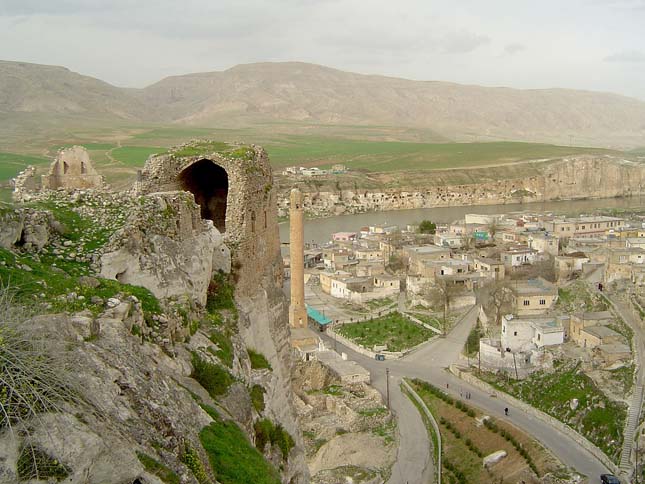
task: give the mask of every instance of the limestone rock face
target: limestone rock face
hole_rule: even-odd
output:
[[[72,472],[65,482],[76,484],[91,482],[142,483],[161,483],[159,479],[145,472],[135,453],[140,452],[161,459],[183,477],[182,482],[196,483],[190,472],[181,462],[181,453],[185,442],[190,441],[195,448],[199,445],[198,432],[212,421],[181,384],[191,381],[185,377],[182,367],[190,367],[190,355],[183,353],[177,358],[170,358],[158,345],[145,343],[131,334],[129,327],[136,312],[131,304],[123,302],[118,306],[123,310],[106,312],[96,317],[78,314],[70,316],[62,314],[41,315],[23,324],[28,330],[51,343],[67,354],[66,358],[73,367],[74,380],[87,404],[70,403],[65,405],[65,412],[42,415],[32,423],[33,428],[26,439],[69,468]],[[15,472],[21,441],[5,431],[0,437],[0,482],[19,482]],[[89,326],[94,326],[94,338],[88,342]]]
[[[529,162],[521,167],[526,168],[512,177],[502,176],[493,177],[485,175],[485,169],[447,170],[428,177],[420,176],[415,179],[410,178],[399,188],[388,188],[390,182],[373,174],[376,187],[364,189],[354,189],[332,190],[328,187],[322,189],[311,187],[303,195],[303,204],[306,214],[316,217],[376,211],[456,206],[520,203],[566,199],[605,198],[641,195],[645,190],[645,168],[644,164],[609,156],[590,156],[580,155],[533,166]],[[289,215],[289,196],[291,187],[290,183],[281,186],[278,203],[280,216]],[[447,174],[451,173],[464,182],[456,185]]]
[[[199,209],[190,193],[182,192],[154,193],[143,197],[140,205],[131,212],[125,226],[114,234],[100,257],[100,273],[102,277],[116,279],[121,282],[145,287],[160,299],[181,296],[187,296],[203,305],[206,303],[207,288],[214,272],[218,270],[230,272],[230,253],[220,234],[210,221],[200,219]]]
[[[7,249],[12,248],[16,243],[20,241],[24,224],[24,215],[17,211],[7,211],[3,213],[0,211],[0,247]]]

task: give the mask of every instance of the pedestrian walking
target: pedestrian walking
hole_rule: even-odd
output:
[[[506,407],[504,410],[506,416],[508,416],[509,409]]]

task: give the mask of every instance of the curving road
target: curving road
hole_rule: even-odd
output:
[[[362,355],[334,341],[326,335],[322,335],[332,349],[335,344],[338,351],[347,353],[349,358],[357,362],[370,371],[373,385],[386,397],[386,367],[390,372],[390,404],[397,417],[399,425],[400,445],[397,459],[388,484],[418,484],[432,482],[433,470],[430,445],[424,424],[416,408],[400,391],[400,382],[403,377],[420,378],[445,389],[457,399],[467,392],[472,395],[468,403],[497,418],[505,419],[532,436],[559,458],[562,463],[595,480],[602,473],[608,472],[604,465],[591,454],[566,435],[542,421],[525,413],[452,375],[445,370],[450,364],[458,361],[467,337],[477,319],[477,308],[472,308],[445,338],[438,337],[399,360],[379,362]],[[509,417],[504,416],[504,407],[509,407]],[[306,301],[315,305],[314,299]]]

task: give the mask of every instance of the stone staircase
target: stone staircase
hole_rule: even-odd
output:
[[[631,474],[631,453],[634,440],[634,434],[638,425],[641,410],[643,395],[643,385],[635,385],[632,397],[627,420],[625,425],[624,436],[624,440],[622,448],[619,467],[622,472],[626,474]]]

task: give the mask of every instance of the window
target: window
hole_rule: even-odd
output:
[[[516,330],[514,333],[514,336],[517,336],[518,334]]]
[[[530,304],[530,300],[524,300],[523,303],[524,306],[529,306]]]
[[[544,305],[546,304],[546,300],[544,299],[540,299],[539,302],[540,305]]]
[[[542,340],[541,339],[541,334],[538,333],[537,338],[538,341]]]

